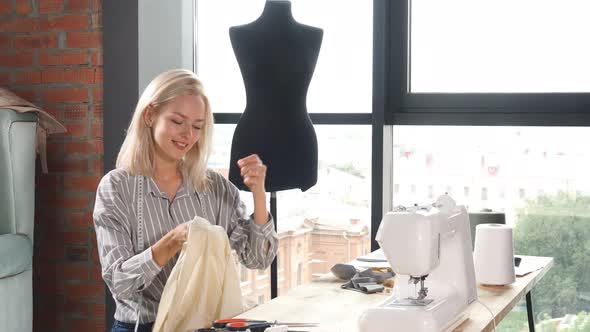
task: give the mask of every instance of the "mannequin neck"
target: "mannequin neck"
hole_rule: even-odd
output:
[[[262,13],[258,20],[262,22],[276,23],[285,22],[296,22],[292,15],[291,8],[291,2],[288,0],[267,0]]]

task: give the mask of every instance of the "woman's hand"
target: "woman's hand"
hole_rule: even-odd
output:
[[[237,162],[244,180],[244,184],[249,188],[252,193],[254,202],[254,210],[253,215],[255,223],[261,225],[266,224],[269,218],[266,206],[266,201],[265,180],[267,168],[256,154],[253,154],[241,159]]]
[[[181,250],[183,245],[187,240],[188,232],[188,223],[184,223],[177,226],[172,230],[168,233],[170,235],[171,239],[170,239],[172,248],[175,248],[175,253]]]
[[[162,267],[177,253],[182,249],[183,244],[187,241],[188,231],[188,223],[184,223],[177,226],[172,230],[165,235],[156,243],[152,247],[152,255],[155,262],[161,267]]]
[[[244,184],[248,187],[253,194],[265,192],[265,179],[267,167],[262,162],[257,154],[253,154],[241,159],[237,163],[240,169],[241,175],[243,179]]]

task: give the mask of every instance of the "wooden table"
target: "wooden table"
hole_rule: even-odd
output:
[[[344,282],[330,275],[319,280],[297,288],[266,303],[243,313],[240,317],[273,321],[321,323],[319,327],[313,328],[297,328],[297,330],[306,330],[312,332],[350,332],[357,331],[357,320],[360,314],[368,307],[373,306],[390,296],[390,288],[386,292],[369,295],[349,290],[344,290],[339,287]],[[521,256],[525,260],[533,260],[544,267],[523,277],[518,277],[515,283],[507,286],[497,287],[478,286],[478,296],[480,301],[488,306],[494,314],[497,325],[525,295],[530,301],[530,291],[534,287],[553,265],[553,258],[545,257]],[[493,325],[491,314],[480,304],[476,302],[468,306],[469,319],[459,326],[455,331],[492,331]]]

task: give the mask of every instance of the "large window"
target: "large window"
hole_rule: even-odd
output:
[[[590,8],[586,1],[515,1],[421,0],[407,0],[395,1],[375,0],[375,4],[389,15],[378,16],[376,33],[376,73],[384,72],[378,78],[383,84],[375,87],[384,100],[387,124],[404,125],[494,125],[575,126],[590,124],[590,65],[586,59],[590,53],[590,48],[585,41],[590,30],[590,25],[583,15]]]
[[[505,212],[507,224],[514,226],[515,252],[519,254],[555,257],[555,266],[533,291],[534,312],[538,331],[583,331],[576,326],[587,320],[586,312],[590,309],[589,293],[590,275],[587,243],[590,239],[590,220],[587,210],[590,201],[589,154],[580,143],[588,139],[590,120],[590,64],[587,60],[590,50],[585,41],[590,33],[590,24],[584,15],[590,8],[588,1],[532,1],[406,0],[393,2],[376,0],[375,4],[389,14],[379,16],[376,40],[384,40],[376,64],[386,73],[376,90],[383,95],[386,141],[384,160],[392,162],[391,183],[384,184],[384,193],[392,193],[391,205],[425,203],[446,191],[472,211],[490,209]],[[525,309],[520,305],[503,321],[498,331],[526,331],[527,322]]]
[[[327,272],[333,263],[345,261],[366,250],[365,243],[376,230],[381,216],[381,205],[424,203],[447,191],[471,210],[491,209],[506,212],[507,222],[515,227],[516,253],[556,257],[556,265],[535,292],[536,318],[540,324],[571,325],[581,311],[590,309],[590,275],[588,253],[590,192],[588,175],[589,157],[581,143],[588,139],[590,118],[590,49],[586,42],[590,27],[585,15],[590,7],[585,0],[497,1],[442,0],[358,1],[292,0],[293,15],[298,22],[324,28],[323,43],[307,98],[308,113],[316,121],[320,164],[318,184],[305,193],[295,190],[277,193],[280,244],[277,282],[280,293]],[[252,22],[261,14],[264,0],[197,1],[197,71],[205,82],[218,121],[211,167],[227,171],[232,134],[246,103],[242,79],[229,39],[229,27]],[[505,331],[521,331],[527,322],[517,308],[498,329]],[[269,272],[242,274],[250,279],[242,284],[266,291]],[[353,228],[366,238],[356,248],[350,240]],[[270,296],[252,291],[252,302],[268,300]],[[338,248],[316,247],[316,243],[337,243]],[[393,193],[392,202],[383,202],[382,193]]]
[[[334,264],[349,261],[370,251],[371,197],[371,128],[366,117],[363,123],[349,113],[370,113],[372,108],[372,46],[373,10],[371,4],[364,1],[338,1],[338,15],[334,15],[334,1],[292,0],[292,15],[300,23],[323,29],[323,39],[318,59],[307,95],[307,109],[309,114],[330,113],[330,117],[314,123],[318,141],[319,159],[317,184],[305,192],[296,189],[277,192],[277,224],[279,239],[277,278],[278,294],[283,294],[290,289],[307,283],[327,273]],[[214,0],[199,0],[197,4],[197,34],[196,71],[203,80],[218,122],[215,128],[214,149],[210,162],[211,167],[226,175],[228,171],[232,139],[236,124],[246,105],[246,97],[242,77],[229,38],[229,27],[250,23],[259,17],[265,4],[264,0]],[[242,270],[242,290],[250,302],[263,302],[270,299],[271,275],[269,270],[250,273]],[[249,192],[241,192],[242,198],[251,212],[252,200]]]
[[[307,97],[308,113],[371,113],[372,88],[372,7],[370,2],[358,0],[339,1],[337,5],[332,1],[298,0],[292,2],[292,15],[300,23],[317,27],[323,29],[323,38],[320,52]],[[197,72],[204,79],[210,97],[215,103],[215,113],[242,113],[246,104],[246,98],[241,73],[234,55],[229,36],[229,27],[250,23],[259,17],[265,5],[265,0],[198,0],[197,5]],[[336,5],[338,14],[334,15]]]
[[[279,241],[278,270],[278,294],[283,294],[292,288],[306,283],[327,273],[334,264],[349,261],[360,255],[370,252],[371,150],[367,148],[371,145],[370,126],[317,125],[315,128],[318,139],[319,160],[318,181],[316,185],[305,192],[295,189],[277,193],[277,213]],[[210,167],[227,176],[230,155],[229,150],[235,125],[231,124],[216,124],[214,149],[210,161]],[[262,298],[270,300],[270,274],[269,270],[249,273],[242,269],[242,291],[250,301],[257,301]],[[250,212],[253,208],[251,195],[248,191],[240,193]],[[348,153],[342,154],[344,148]]]
[[[479,1],[465,0],[412,0],[411,5],[411,92],[440,92],[444,93],[463,92],[590,92],[590,43],[586,42],[590,28],[590,21],[586,18],[590,10],[590,2],[583,0],[483,0]]]
[[[539,324],[548,327],[554,324],[564,330],[568,326],[572,327],[572,318],[590,310],[590,257],[588,247],[590,236],[590,172],[590,151],[577,142],[584,142],[590,139],[590,127],[504,127],[396,126],[393,132],[393,154],[394,160],[393,177],[402,189],[393,196],[393,204],[428,203],[427,194],[433,187],[436,196],[449,191],[458,203],[467,206],[470,213],[488,209],[506,213],[506,223],[514,227],[515,250],[516,254],[555,257],[555,265],[534,290],[535,313]],[[499,331],[526,331],[526,312],[523,306],[519,306],[499,325]],[[471,195],[467,188],[482,195]]]

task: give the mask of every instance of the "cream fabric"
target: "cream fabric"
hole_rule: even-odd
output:
[[[187,243],[183,247],[179,259],[166,283],[160,302],[153,332],[168,332],[193,331],[199,328],[209,327],[214,319],[233,317],[243,312],[242,298],[239,277],[232,255],[226,231],[220,226],[212,225],[206,220],[197,216],[190,223]]]

